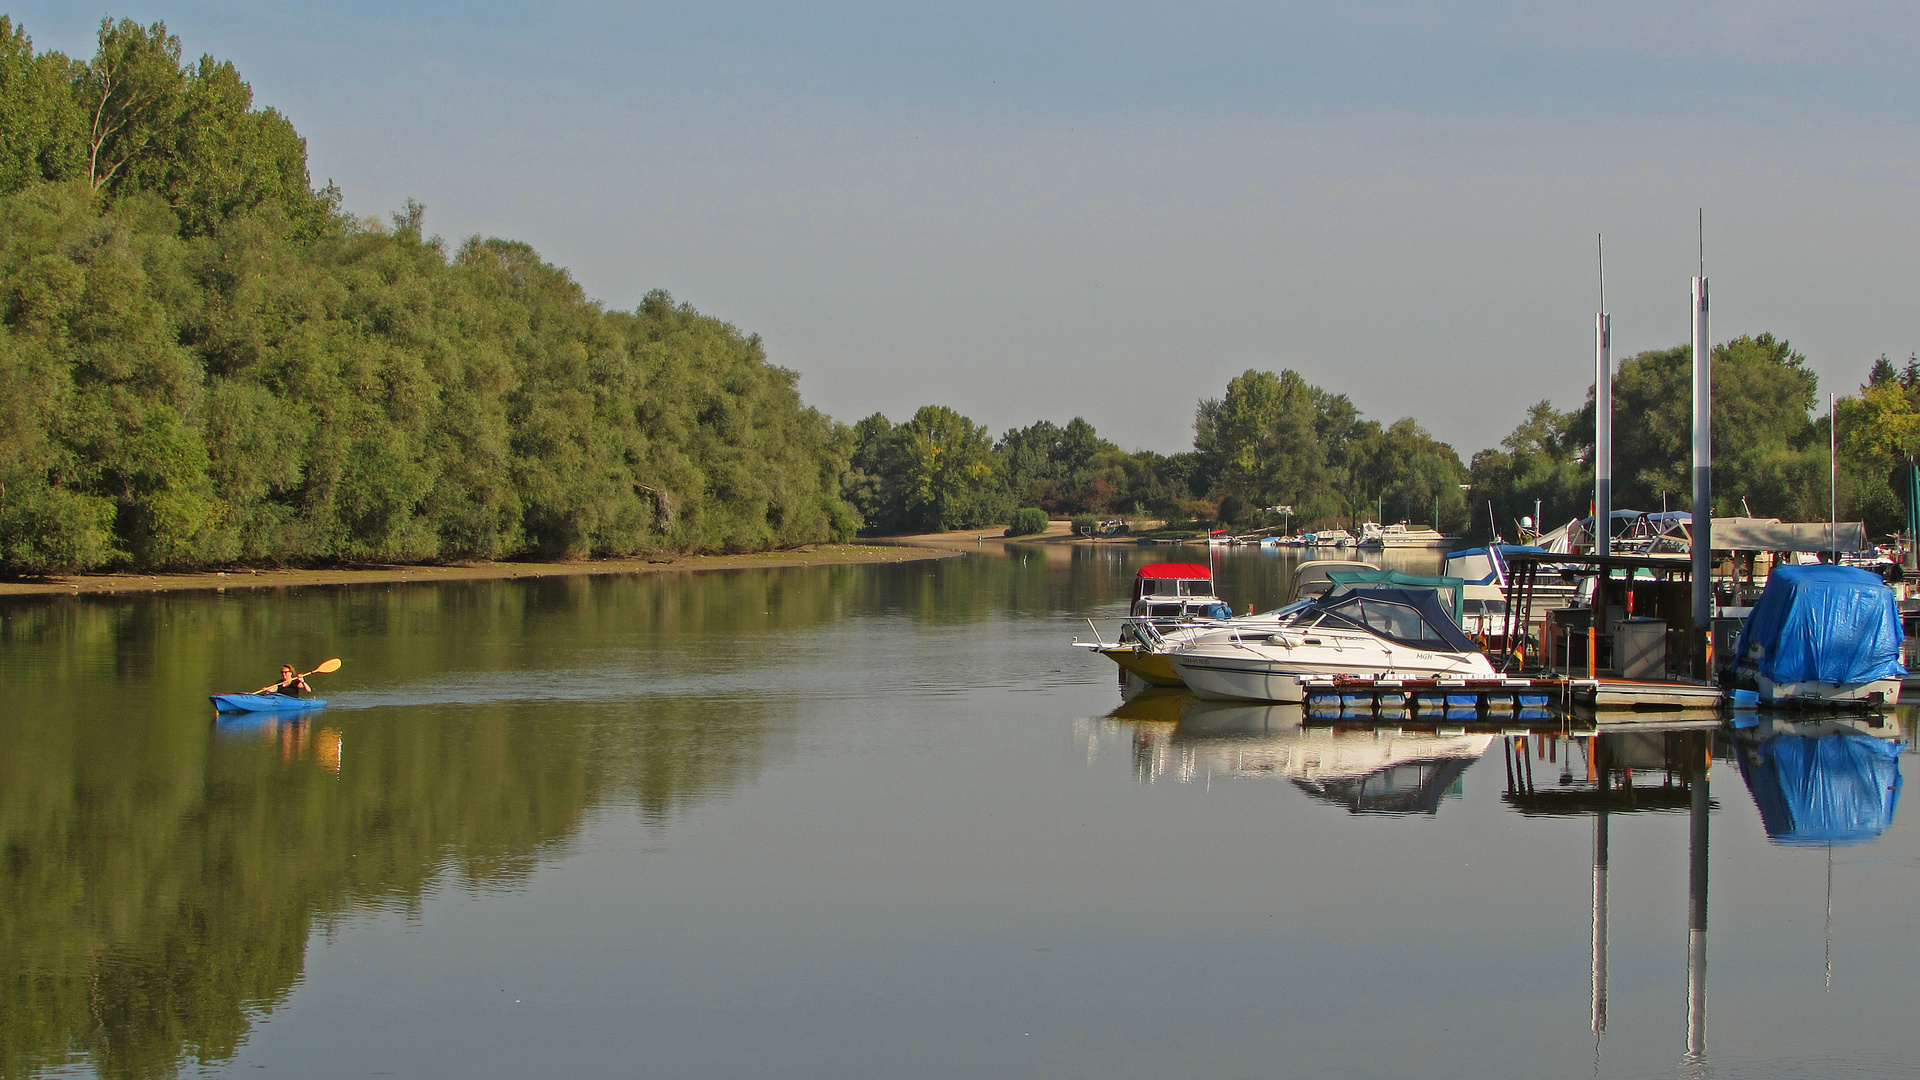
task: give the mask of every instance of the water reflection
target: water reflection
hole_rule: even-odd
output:
[[[1778,844],[1807,846],[1856,844],[1879,837],[1892,823],[1902,783],[1899,758],[1906,744],[1900,740],[1897,720],[1890,718],[1799,720],[1764,717],[1734,731],[1738,765],[1770,839]]]
[[[271,714],[221,715],[214,717],[214,733],[217,738],[264,743],[276,748],[283,763],[307,761],[328,772],[339,774],[342,765],[343,737],[339,728],[319,725],[313,715],[293,716],[278,716]]]
[[[672,1075],[886,1075],[1122,1075],[1064,1051],[1112,1037],[1136,1075],[1250,1075],[1288,1054],[1301,1074],[1498,1075],[1586,1072],[1585,876],[1593,856],[1592,1024],[1616,1072],[1644,1076],[1705,1055],[1708,811],[1722,814],[1716,902],[1751,919],[1790,885],[1782,865],[1818,856],[1769,843],[1748,799],[1709,799],[1705,746],[1731,756],[1776,728],[1712,737],[1698,729],[1603,731],[1574,716],[1541,733],[1391,725],[1330,730],[1283,708],[1198,704],[1182,692],[1145,695],[1091,721],[1111,700],[1111,671],[1060,650],[1081,612],[1122,605],[1137,553],[1071,549],[1003,559],[644,580],[591,580],[0,605],[0,1077],[37,1075],[69,1064],[109,1076],[165,1077],[191,1065],[297,1067],[340,1031],[435,1055],[451,1071],[603,1073],[644,1057]],[[204,695],[304,655],[349,659],[332,708],[312,717],[211,720]],[[1723,921],[1715,1001],[1730,1015],[1781,1017],[1797,1000],[1770,985]],[[1882,1028],[1907,973],[1880,937],[1831,998]],[[540,1018],[477,1011],[457,981],[479,971],[557,989]],[[1875,859],[1841,866],[1842,884],[1890,895],[1914,850],[1887,803]],[[1224,556],[1221,576],[1262,604],[1284,598],[1284,558]],[[1058,743],[1071,722],[1087,753],[1155,788],[1090,776]],[[329,1001],[414,994],[391,1020],[328,1011]],[[417,972],[353,966],[389,944],[443,963]],[[1689,1028],[1680,1040],[1680,895],[1686,891]],[[1718,1065],[1756,1044],[1721,1022]],[[1201,797],[1211,779],[1281,780]],[[1689,821],[1688,882],[1681,884],[1677,828]],[[1811,876],[1790,918],[1818,903]],[[488,902],[435,905],[434,896],[466,893]],[[266,1012],[276,1021],[232,1060]],[[1245,1054],[1197,1060],[1239,1039]],[[1800,1029],[1829,1050],[1819,1017]]]
[[[1502,803],[1527,818],[1591,818],[1590,1014],[1595,1074],[1600,1074],[1608,1022],[1611,826],[1615,814],[1686,814],[1688,827],[1687,894],[1687,1015],[1681,1065],[1692,1076],[1707,1069],[1707,949],[1712,761],[1717,741],[1723,757],[1733,751],[1716,715],[1671,714],[1665,718],[1571,730],[1503,734],[1405,730],[1398,726],[1346,727],[1309,726],[1297,706],[1236,706],[1165,694],[1116,709],[1109,720],[1131,727],[1136,777],[1147,782],[1172,773],[1183,781],[1217,777],[1286,777],[1314,797],[1346,805],[1351,812],[1435,813],[1465,771],[1499,739],[1505,778]],[[1762,790],[1815,835],[1875,836],[1889,824],[1898,788],[1898,742],[1867,736],[1848,723],[1800,724],[1771,720],[1741,736],[1741,769],[1760,802]],[[1174,719],[1127,723],[1129,717],[1175,715]],[[1780,835],[1769,817],[1768,834]]]
[[[310,932],[361,912],[416,909],[435,888],[512,889],[570,842],[593,807],[625,804],[654,824],[760,770],[779,705],[761,696],[689,704],[683,695],[559,705],[533,694],[460,704],[458,692],[424,691],[387,708],[340,709],[351,689],[320,715],[209,717],[207,689],[243,683],[288,655],[347,655],[352,664],[336,686],[398,685],[427,678],[456,691],[514,671],[532,682],[599,666],[613,683],[637,644],[711,635],[715,627],[820,621],[840,603],[832,582],[716,574],[697,586],[577,581],[332,591],[254,598],[181,597],[8,605],[0,632],[8,710],[0,739],[0,1077],[29,1076],[82,1059],[102,1077],[167,1077],[186,1063],[219,1064],[234,1055],[256,1017],[283,1003],[301,979]],[[645,652],[663,680],[675,677],[672,649]]]
[[[1185,691],[1143,693],[1108,715],[1107,723],[1118,722],[1131,742],[1136,778],[1149,783],[1166,776],[1184,782],[1218,779],[1286,779],[1315,799],[1339,805],[1356,814],[1435,814],[1443,800],[1461,795],[1464,773],[1493,744],[1494,734],[1409,730],[1393,727],[1336,728],[1310,725],[1301,705],[1263,705],[1200,701]]]

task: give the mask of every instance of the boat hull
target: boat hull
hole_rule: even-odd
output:
[[[1759,675],[1756,680],[1761,702],[1768,704],[1805,707],[1855,707],[1881,705],[1892,706],[1899,702],[1902,685],[1901,678],[1887,678],[1865,683],[1843,684],[1810,681],[1781,684]]]
[[[1298,677],[1309,673],[1282,662],[1232,658],[1179,656],[1170,658],[1172,669],[1197,696],[1209,700],[1274,702],[1285,704],[1298,704],[1306,699]]]
[[[1180,687],[1186,685],[1179,674],[1174,671],[1165,653],[1144,652],[1131,644],[1099,650],[1124,670],[1152,686],[1161,687]]]
[[[210,697],[217,710],[224,713],[291,712],[308,711],[324,707],[327,703],[324,699],[310,698],[298,698],[269,694],[217,694]]]
[[[1204,699],[1270,702],[1285,704],[1303,703],[1306,696],[1301,677],[1329,677],[1383,678],[1395,675],[1416,678],[1432,678],[1436,672],[1395,671],[1380,663],[1340,664],[1320,660],[1307,662],[1251,657],[1175,653],[1168,656],[1173,670],[1196,695]],[[1448,671],[1442,674],[1493,674],[1490,670],[1483,672]]]
[[[1376,651],[1370,659],[1358,657],[1347,663],[1325,652],[1293,658],[1262,656],[1252,650],[1202,650],[1176,650],[1167,654],[1174,671],[1196,695],[1204,699],[1270,702],[1285,704],[1304,703],[1306,696],[1301,677],[1329,677],[1430,679],[1437,677],[1486,678],[1496,674],[1484,661],[1449,663],[1439,667],[1398,663]]]

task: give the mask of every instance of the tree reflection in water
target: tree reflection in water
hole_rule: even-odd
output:
[[[832,581],[731,574],[693,590],[573,579],[539,584],[325,591],[247,602],[188,597],[11,605],[0,627],[10,719],[0,726],[0,1077],[22,1077],[84,1058],[103,1077],[167,1077],[184,1062],[219,1063],[234,1054],[254,1018],[274,1011],[300,979],[310,932],[374,910],[415,910],[432,887],[511,889],[570,839],[592,807],[629,804],[648,822],[663,823],[688,802],[731,786],[759,769],[776,705],[764,698],[693,702],[680,695],[564,706],[533,700],[351,710],[328,688],[336,706],[301,718],[213,718],[205,694],[276,666],[282,654],[347,655],[351,666],[333,685],[351,687],[437,676],[457,684],[479,672],[577,662],[583,651],[644,652],[650,642],[780,612],[793,621],[817,620],[837,602]],[[557,640],[566,645],[544,658],[537,645]]]

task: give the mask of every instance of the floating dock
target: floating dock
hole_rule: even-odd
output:
[[[1725,697],[1719,686],[1675,680],[1636,680],[1607,678],[1569,679],[1573,701],[1599,709],[1647,707],[1678,708],[1717,708]]]
[[[1303,675],[1298,677],[1310,717],[1411,719],[1493,720],[1508,717],[1529,721],[1547,721],[1555,708],[1564,712],[1573,703],[1599,710],[1719,710],[1725,697],[1717,686],[1676,680],[1507,676],[1430,678]]]
[[[1550,722],[1570,701],[1566,679],[1517,677],[1431,677],[1427,678],[1305,675],[1299,677],[1308,716],[1317,719],[1441,720],[1475,722],[1509,719],[1519,721]]]

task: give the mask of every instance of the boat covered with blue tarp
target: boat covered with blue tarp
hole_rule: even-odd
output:
[[[1832,733],[1816,736],[1785,732],[1770,736],[1739,756],[1740,768],[1770,838],[1782,844],[1801,845],[1849,844],[1877,838],[1892,824],[1902,783],[1898,761],[1903,745],[1860,733]]]
[[[1742,666],[1751,664],[1762,700],[1834,703],[1896,702],[1904,669],[1900,659],[1902,636],[1895,597],[1879,576],[1861,569],[1836,565],[1775,567],[1744,626],[1736,654]]]

